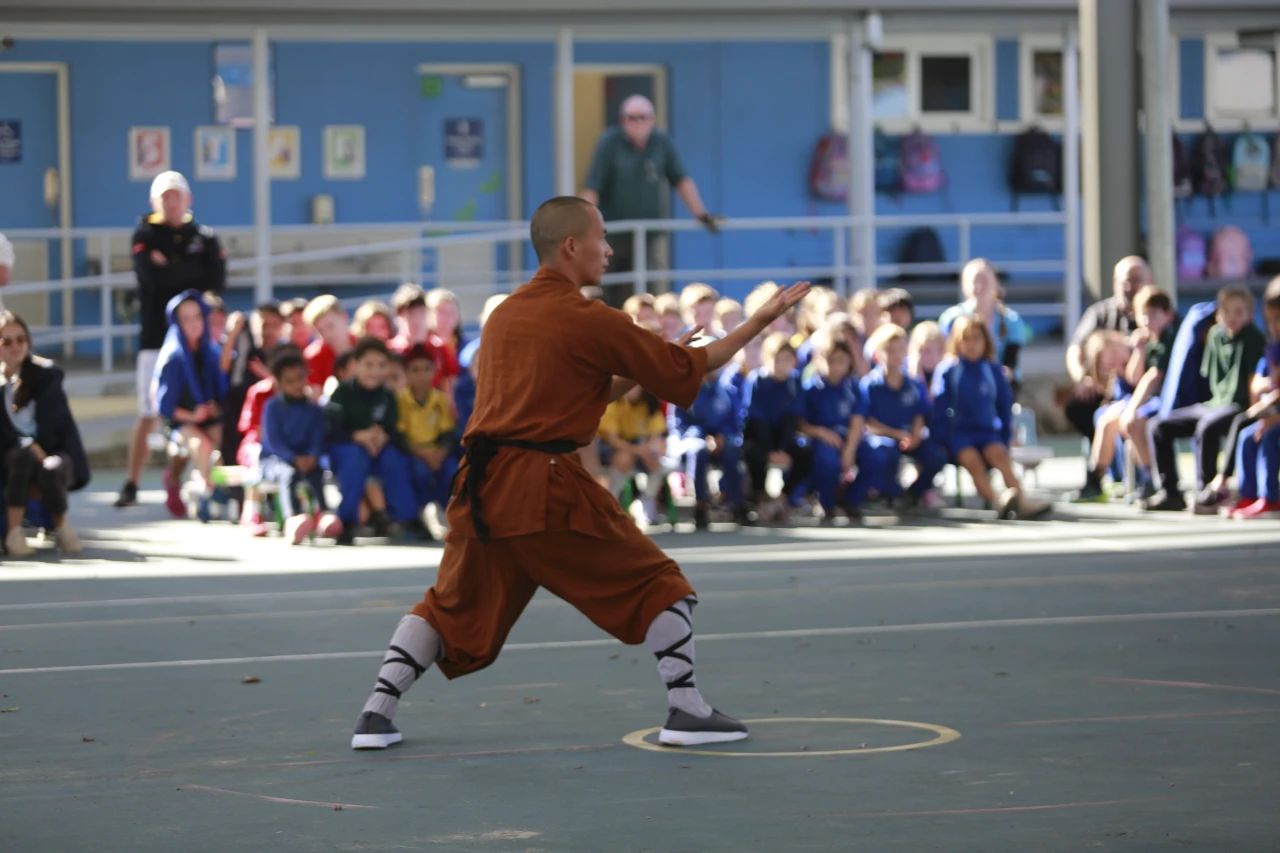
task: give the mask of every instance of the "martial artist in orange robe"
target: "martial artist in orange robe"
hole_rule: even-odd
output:
[[[699,743],[745,738],[745,727],[705,706],[692,681],[692,588],[676,564],[624,514],[615,498],[588,474],[575,449],[592,441],[606,405],[635,383],[678,406],[691,406],[707,370],[716,368],[804,295],[807,284],[787,289],[732,335],[701,348],[666,342],[619,311],[584,297],[579,288],[600,282],[610,254],[598,210],[580,200],[561,197],[541,206],[530,228],[542,265],[532,280],[520,287],[488,317],[478,356],[477,399],[462,443],[467,451],[455,482],[447,514],[449,529],[436,583],[403,621],[393,637],[374,692],[357,723],[354,748],[379,748],[401,740],[390,719],[400,694],[434,661],[449,679],[484,668],[496,659],[510,630],[540,586],[568,602],[604,630],[626,644],[650,643],[668,686],[672,713],[685,709],[676,728],[697,729],[703,712],[712,713],[711,731],[671,737]]]

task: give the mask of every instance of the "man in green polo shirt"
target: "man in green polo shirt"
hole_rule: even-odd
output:
[[[647,97],[636,95],[625,100],[621,106],[619,127],[607,129],[597,144],[581,197],[599,207],[606,221],[666,218],[669,214],[667,196],[670,187],[674,187],[689,211],[713,233],[717,231],[716,218],[706,210],[694,180],[686,174],[670,137],[656,128],[654,106]],[[613,252],[611,272],[634,270],[633,234],[620,232],[608,237]],[[665,254],[666,235],[649,233],[647,242],[646,267],[657,267]],[[606,295],[611,304],[617,305],[633,291],[630,283],[605,286]]]

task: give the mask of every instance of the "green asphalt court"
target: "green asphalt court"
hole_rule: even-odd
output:
[[[656,533],[698,588],[698,684],[715,707],[750,722],[750,740],[695,750],[660,748],[653,740],[667,708],[651,654],[613,641],[558,599],[539,593],[492,668],[450,683],[432,669],[406,697],[396,719],[406,740],[384,752],[352,752],[348,738],[394,624],[432,582],[440,550],[420,545],[301,546],[251,539],[227,523],[169,522],[152,490],[146,507],[116,512],[106,490],[77,495],[75,509],[88,549],[72,560],[42,548],[33,560],[0,562],[0,851],[242,851],[1124,850],[1276,851],[1280,842],[1280,522],[1237,523],[1182,514],[1145,516],[1125,505],[1063,507],[1047,521],[995,523],[968,509],[924,519],[871,518],[865,526]]]

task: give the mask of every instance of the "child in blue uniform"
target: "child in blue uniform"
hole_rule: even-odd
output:
[[[1021,483],[1013,469],[1009,448],[1012,426],[1012,389],[1000,364],[994,360],[995,348],[989,329],[980,318],[967,316],[956,319],[948,343],[949,358],[940,365],[935,374],[933,392],[935,407],[934,425],[953,462],[969,472],[981,497],[998,512],[998,517],[1033,517],[1048,511],[1049,505],[1024,495]],[[988,473],[989,467],[1000,471],[1006,487],[998,496],[993,488]]]
[[[797,430],[803,410],[800,379],[796,367],[795,351],[784,333],[775,333],[766,340],[763,347],[764,366],[747,377],[744,393],[747,412],[744,433],[744,454],[755,500],[763,515],[781,521],[800,498],[800,488],[807,482],[811,458],[810,448],[802,442]],[[769,502],[765,489],[765,478],[771,462],[787,465],[781,502]]]
[[[669,451],[672,458],[682,462],[687,479],[693,484],[695,499],[695,528],[706,529],[709,523],[711,497],[708,479],[709,470],[713,465],[721,470],[719,488],[724,505],[731,510],[735,521],[742,523],[747,519],[740,466],[742,450],[742,426],[741,385],[715,371],[705,377],[693,404],[688,410],[671,405],[669,416]]]
[[[835,342],[814,358],[816,372],[804,383],[803,400],[803,418],[799,430],[808,438],[812,456],[812,470],[810,485],[816,493],[824,513],[824,521],[832,520],[845,473],[850,467],[846,462],[861,438],[860,417],[865,414],[865,406],[856,381],[852,375],[854,361],[852,353],[844,342]],[[853,519],[859,514],[852,506],[846,505],[846,512]]]
[[[915,462],[917,476],[906,492],[906,503],[909,508],[917,507],[948,459],[945,452],[926,432],[930,406],[928,394],[920,380],[907,376],[904,371],[908,348],[908,335],[902,327],[892,324],[879,327],[868,341],[878,365],[861,382],[861,390],[866,402],[867,444],[885,459],[881,462],[889,472],[896,473],[901,453],[910,456]],[[894,497],[902,492],[896,476],[891,476],[883,485],[887,497]]]

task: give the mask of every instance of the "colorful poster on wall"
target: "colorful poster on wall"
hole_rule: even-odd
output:
[[[226,126],[200,126],[195,129],[195,176],[197,180],[233,180],[236,176],[236,159],[235,134],[233,128]]]
[[[300,175],[300,130],[298,126],[278,126],[270,129],[268,136],[268,171],[271,178],[278,179],[298,179]]]
[[[16,119],[0,119],[0,163],[20,163],[22,158],[22,138],[21,121]]]
[[[170,129],[166,126],[142,126],[129,128],[129,174],[131,180],[148,180],[171,168],[170,163],[171,152],[170,141]]]
[[[450,168],[459,169],[477,168],[484,154],[484,129],[482,120],[473,118],[451,118],[444,121],[444,144],[446,161]]]
[[[365,178],[365,128],[361,125],[331,125],[324,128],[323,143],[324,154],[323,174],[325,179],[359,180]]]

